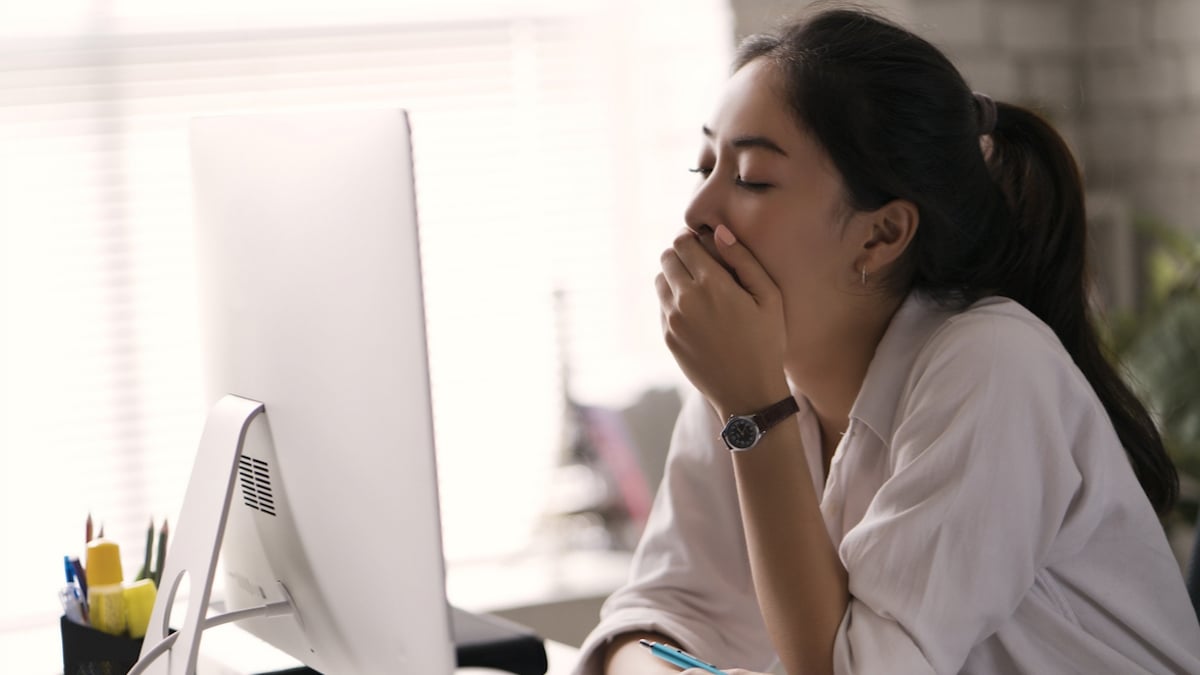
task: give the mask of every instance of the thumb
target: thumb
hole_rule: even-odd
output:
[[[717,226],[714,232],[714,239],[717,244],[717,249],[722,258],[734,271],[742,286],[758,300],[774,295],[778,290],[777,286],[750,250],[740,242],[729,228],[722,224]]]

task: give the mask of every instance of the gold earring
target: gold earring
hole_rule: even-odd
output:
[[[864,286],[867,284],[867,269],[865,263],[861,271],[861,279]]]

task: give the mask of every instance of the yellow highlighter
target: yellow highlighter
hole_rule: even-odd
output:
[[[156,598],[156,588],[153,580],[147,578],[138,580],[124,586],[124,599],[127,629],[131,638],[139,639],[145,636]]]
[[[91,540],[87,547],[86,568],[88,587],[89,620],[92,626],[101,631],[115,635],[123,635],[126,630],[126,611],[122,584],[123,576],[121,567],[119,546],[115,542],[102,538]]]

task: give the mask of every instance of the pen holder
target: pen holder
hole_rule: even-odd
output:
[[[143,640],[109,634],[98,630],[90,626],[77,623],[64,615],[60,619],[64,675],[125,675],[138,660]]]

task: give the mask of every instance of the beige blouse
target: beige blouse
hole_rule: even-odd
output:
[[[955,314],[914,293],[897,312],[875,354],[825,480],[816,418],[805,400],[796,416],[829,533],[847,570],[851,599],[835,642],[836,673],[972,673],[1200,673],[1200,628],[1163,532],[1098,398],[1050,329],[1020,305],[1003,298],[989,298]],[[718,435],[720,422],[698,394],[686,400],[672,438],[664,478],[626,585],[607,599],[600,622],[582,647],[578,675],[599,673],[596,648],[623,631],[652,630],[671,636],[698,657],[726,668],[769,669],[776,661],[754,594],[730,458]]]

